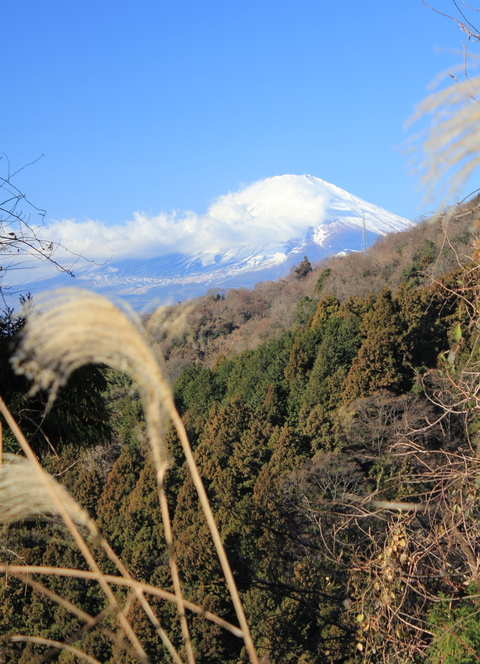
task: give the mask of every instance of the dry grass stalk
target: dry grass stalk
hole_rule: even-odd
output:
[[[73,604],[44,585],[34,580],[26,574],[15,574],[16,577],[39,593],[61,606],[84,622],[85,626],[82,628],[68,640],[68,643],[72,643],[85,632],[95,627],[103,634],[119,647],[129,653],[132,658],[137,659],[135,650],[130,647],[121,637],[101,624],[103,619],[111,611],[109,606],[96,616],[92,616]]]
[[[50,494],[51,502],[55,511],[62,519],[95,577],[110,603],[113,609],[117,613],[120,624],[125,631],[133,645],[141,662],[148,664],[148,658],[129,622],[123,614],[120,606],[98,565],[76,524],[62,500],[63,496],[57,492],[57,483],[54,483],[42,467],[2,399],[0,397],[0,410],[25,455],[35,470],[39,485],[43,485],[46,493]]]
[[[176,561],[173,552],[173,545],[168,507],[162,486],[168,464],[163,443],[163,405],[169,393],[168,386],[155,353],[147,341],[140,325],[123,311],[104,298],[86,291],[68,289],[40,302],[40,313],[27,312],[28,323],[15,363],[17,371],[34,379],[34,389],[49,389],[53,400],[59,387],[66,382],[74,370],[89,363],[102,363],[129,374],[136,382],[140,388],[159,488],[159,497],[172,577],[183,636],[188,655],[189,664],[195,661],[182,600],[182,593]]]
[[[95,573],[82,570],[56,567],[25,565],[0,565],[0,573],[9,573],[15,576],[29,574],[40,574],[56,576],[71,577],[90,580],[96,580]],[[175,595],[161,588],[156,587],[131,579],[109,575],[105,575],[105,578],[109,584],[116,585],[122,587],[137,588],[141,591],[171,602],[176,602]],[[214,623],[225,629],[237,637],[243,638],[243,634],[242,630],[216,615],[193,603],[184,599],[183,602],[185,608]]]
[[[0,522],[9,523],[35,516],[45,516],[51,514],[57,514],[57,504],[53,502],[51,493],[45,490],[45,482],[40,482],[35,468],[29,460],[23,457],[4,454],[3,459],[3,466],[0,473]],[[93,538],[99,541],[110,559],[126,578],[132,578],[104,538],[100,536],[94,523],[86,512],[54,478],[45,473],[47,480],[53,487],[74,522],[87,528]],[[164,631],[150,606],[141,591],[135,588],[135,593],[141,604],[176,664],[182,663],[168,636]],[[60,604],[58,597],[55,601]]]
[[[162,363],[133,312],[120,309],[104,298],[86,291],[67,289],[44,299],[39,303],[40,311],[26,311],[27,323],[22,340],[14,361],[15,369],[34,380],[33,390],[48,389],[53,400],[59,387],[65,383],[74,370],[88,363],[101,363],[127,373],[137,382],[142,398],[153,459],[156,467],[159,499],[175,595],[162,591],[170,601],[173,596],[177,606],[189,664],[195,663],[185,612],[185,608],[198,612],[243,638],[251,663],[256,664],[258,660],[232,573],[221,540],[183,425],[175,407],[164,372]],[[240,630],[184,600],[180,584],[167,501],[163,482],[169,466],[162,437],[167,417],[172,419],[177,429],[190,471],[198,493],[226,579],[240,625]],[[132,631],[127,618],[129,603],[122,611],[110,589],[108,583],[120,583],[131,587],[157,630],[175,662],[181,661],[142,593],[152,591],[134,581],[107,543],[101,538],[102,546],[123,576],[122,581],[102,575],[95,562],[90,559],[78,539],[80,535],[67,510],[59,511],[70,531],[78,534],[75,538],[92,570],[117,613],[120,623],[134,646],[141,661],[147,661],[145,653]],[[6,419],[16,436],[23,437],[15,423]],[[24,438],[21,446],[29,460],[33,453],[26,452]],[[50,481],[43,478],[44,485]]]
[[[443,205],[453,195],[460,190],[470,176],[480,163],[480,104],[475,97],[480,89],[480,76],[457,82],[426,97],[418,106],[416,112],[410,121],[412,122],[427,115],[432,117],[431,127],[416,139],[422,138],[420,148],[422,156],[418,169],[422,175],[421,180],[430,195],[437,193],[443,194]]]
[[[29,642],[53,647],[61,650],[65,650],[73,654],[80,659],[90,664],[101,664],[99,661],[89,656],[82,651],[74,647],[64,643],[41,637],[32,637],[21,635],[16,635],[11,637],[12,642]]]

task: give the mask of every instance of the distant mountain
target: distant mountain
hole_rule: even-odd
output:
[[[211,288],[249,287],[260,281],[275,279],[284,275],[306,255],[313,262],[332,254],[362,250],[362,243],[372,244],[376,237],[404,230],[413,226],[412,222],[382,209],[314,176],[283,175],[266,179],[242,190],[235,200],[235,218],[232,223],[232,208],[227,208],[222,197],[215,209],[215,228],[221,228],[223,211],[229,231],[235,223],[234,239],[230,244],[228,233],[222,234],[225,246],[195,252],[191,251],[170,253],[154,258],[129,258],[111,261],[102,266],[86,264],[77,269],[75,282],[63,275],[23,286],[24,290],[40,291],[63,285],[75,285],[125,299],[138,309],[151,307],[160,302],[173,302],[202,294]],[[206,226],[211,223],[211,215],[198,220]]]

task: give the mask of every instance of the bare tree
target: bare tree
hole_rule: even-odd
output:
[[[455,22],[464,33],[466,36],[466,41],[464,44],[464,51],[467,55],[467,50],[471,42],[480,42],[480,29],[473,24],[474,13],[479,13],[480,9],[472,7],[462,0],[461,3],[456,0],[451,0],[453,12],[454,13],[450,14],[441,11],[427,3],[425,0],[422,0],[422,3],[431,10]],[[467,72],[465,68],[465,76]]]
[[[33,204],[14,182],[15,177],[27,167],[37,162],[42,156],[16,170],[12,170],[8,156],[3,153],[0,157],[0,210],[0,280],[8,272],[33,266],[35,261],[48,262],[64,273],[74,277],[72,266],[66,267],[55,260],[55,252],[62,245],[44,237],[46,211]],[[14,286],[0,282],[0,297],[4,300],[6,292],[11,293],[17,290]],[[73,264],[78,260],[79,256],[71,252],[74,259]]]

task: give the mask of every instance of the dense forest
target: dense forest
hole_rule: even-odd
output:
[[[306,256],[286,279],[247,290],[213,291],[201,298],[144,317],[143,325],[164,353],[176,407],[183,420],[238,587],[262,664],[402,663],[467,664],[480,661],[480,606],[479,359],[478,197],[447,216],[424,221],[408,232],[389,236],[363,253],[331,258],[313,267]],[[45,391],[28,397],[29,380],[14,374],[10,361],[25,322],[7,310],[1,319],[0,364],[2,395],[43,465],[88,512],[132,576],[145,583],[172,590],[164,528],[157,504],[156,472],[150,454],[140,391],[127,375],[101,365],[79,368],[51,404]],[[66,602],[62,606],[30,580],[6,572],[0,584],[0,662],[78,661],[74,652],[10,638],[19,634],[72,644],[97,662],[121,664],[136,661],[132,649],[109,638],[116,625],[96,584],[79,579],[40,575],[36,579]],[[211,541],[175,427],[164,430],[170,465],[166,484],[180,578],[186,599],[234,623],[235,617]],[[86,564],[54,515],[4,524],[0,540],[1,564],[79,567]],[[242,641],[202,616],[192,615],[189,628],[197,663],[241,664],[249,661]],[[172,661],[157,633],[134,601],[128,615],[151,663]],[[173,606],[154,597],[151,603],[174,644],[182,655],[182,630]],[[3,451],[18,455],[18,443],[4,422]],[[92,624],[71,612],[72,605],[97,618]],[[101,563],[108,574],[112,564],[106,559]]]

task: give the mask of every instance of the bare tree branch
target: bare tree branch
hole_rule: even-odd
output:
[[[1,282],[2,277],[14,270],[32,268],[37,262],[47,262],[55,267],[58,271],[73,277],[73,269],[77,262],[84,257],[69,250],[59,242],[52,241],[44,236],[46,211],[32,203],[14,182],[14,178],[26,168],[35,164],[42,158],[43,154],[34,160],[13,171],[7,155],[1,153],[0,158],[0,189],[0,298],[5,302],[5,294],[18,292],[18,286],[14,286]],[[56,260],[55,254],[58,249],[62,249],[68,252],[72,257],[72,262],[68,266]]]

